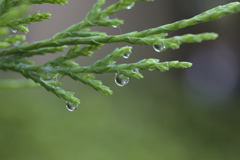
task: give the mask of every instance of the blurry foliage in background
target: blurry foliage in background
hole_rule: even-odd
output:
[[[172,75],[167,73],[156,76],[157,72],[146,73],[146,77],[142,81],[131,80],[132,84],[122,88],[117,88],[109,81],[109,77],[113,81],[112,75],[105,79],[115,91],[113,96],[107,97],[89,89],[83,85],[76,87],[77,83],[73,83],[67,80],[68,87],[76,92],[84,101],[81,107],[77,112],[69,114],[63,107],[61,101],[50,94],[46,94],[44,90],[20,90],[0,92],[0,99],[1,103],[0,112],[0,159],[70,159],[112,159],[137,159],[141,160],[150,159],[166,159],[177,160],[181,159],[190,160],[194,159],[225,160],[225,159],[236,160],[240,157],[239,148],[240,148],[239,111],[240,102],[238,98],[239,92],[235,94],[236,98],[232,98],[221,102],[216,105],[221,108],[209,110],[205,107],[212,104],[215,108],[215,103],[204,103],[204,98],[198,96],[199,100],[195,101],[191,98],[192,103],[187,98],[194,95],[186,96],[190,89],[182,89],[194,84],[185,79],[186,77],[197,76],[187,73],[183,75],[184,87],[179,78],[175,76],[176,72]],[[196,69],[195,64],[203,68],[214,60],[207,62],[208,56],[204,59],[199,59],[206,51],[208,55],[213,54],[214,49],[210,50],[206,49],[200,52],[197,58],[192,57],[189,61],[195,62],[192,69]],[[225,58],[219,65],[229,64],[229,58]],[[194,45],[194,48],[204,48],[207,44]],[[1,72],[3,76],[12,76],[7,73]],[[214,84],[220,81],[220,79],[216,79]],[[226,73],[223,68],[220,73]],[[219,53],[225,49],[215,51]],[[222,44],[220,48],[225,46],[227,44]],[[187,50],[185,46],[181,51]],[[233,34],[239,35],[239,31]],[[215,57],[221,56],[217,53]],[[197,78],[202,78],[207,76],[201,76]],[[194,3],[192,0],[187,3]],[[199,10],[209,9],[210,7]],[[201,75],[203,72],[197,72]],[[205,85],[210,88],[207,83]],[[196,108],[198,106],[203,108]]]

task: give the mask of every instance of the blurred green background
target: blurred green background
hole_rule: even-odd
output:
[[[155,71],[143,71],[144,79],[140,80],[130,79],[129,84],[123,87],[118,87],[114,82],[114,74],[106,74],[97,76],[105,85],[110,86],[115,93],[111,96],[106,96],[81,83],[65,78],[63,88],[70,91],[74,91],[81,100],[81,104],[75,112],[69,112],[65,107],[65,102],[41,88],[35,89],[0,91],[0,160],[7,160],[55,160],[79,159],[84,160],[191,160],[239,160],[240,154],[240,104],[239,93],[240,31],[239,13],[222,18],[219,20],[190,27],[169,34],[171,36],[189,33],[216,32],[220,35],[217,40],[200,44],[183,44],[179,50],[168,50],[163,53],[156,53],[151,46],[145,46],[133,45],[133,55],[128,59],[119,59],[119,63],[135,62],[144,58],[158,58],[162,61],[178,60],[193,62],[193,68],[182,70],[173,70],[163,73]],[[231,2],[230,0],[184,0],[180,1],[174,0],[155,0],[155,2],[139,2],[130,10],[119,11],[116,15],[119,19],[124,19],[125,23],[121,28],[122,32],[138,31],[158,26],[191,17],[213,7]],[[52,13],[52,19],[43,22],[30,25],[30,31],[27,36],[27,41],[31,42],[48,38],[52,35],[83,19],[96,0],[88,1],[69,0],[69,4],[62,6],[46,4],[42,5],[34,5],[31,13],[38,11]],[[114,50],[114,48],[123,46],[126,44],[113,44],[105,46],[90,58],[82,58],[75,60],[82,65],[88,65]],[[37,64],[41,64],[61,54],[39,57],[34,58]],[[110,34],[120,34],[118,29],[93,27],[93,30],[105,31]],[[0,71],[1,79],[21,77],[15,73]],[[106,6],[117,1],[115,0],[107,0]]]

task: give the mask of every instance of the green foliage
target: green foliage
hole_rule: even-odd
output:
[[[144,77],[139,71],[144,70],[157,70],[162,72],[167,71],[171,68],[186,68],[191,67],[192,63],[186,62],[173,61],[165,62],[161,62],[157,59],[144,59],[136,63],[122,64],[115,65],[116,59],[125,55],[130,55],[132,47],[128,46],[116,49],[105,57],[88,66],[81,66],[72,60],[81,56],[91,57],[94,51],[100,49],[104,44],[111,43],[116,43],[123,42],[132,44],[149,45],[153,45],[157,50],[162,52],[168,49],[178,49],[182,44],[189,43],[199,43],[203,41],[214,40],[219,36],[215,33],[189,34],[167,38],[167,32],[177,30],[188,26],[195,25],[200,23],[214,20],[226,15],[235,13],[240,11],[240,3],[236,2],[217,7],[189,19],[182,20],[177,22],[146,30],[118,35],[109,35],[103,32],[92,32],[88,27],[97,26],[118,26],[123,24],[123,20],[117,19],[110,19],[109,16],[122,9],[126,9],[134,6],[135,2],[140,1],[153,1],[151,0],[122,0],[103,9],[101,9],[106,0],[98,0],[86,16],[84,20],[71,26],[63,31],[52,36],[51,38],[41,41],[30,43],[23,42],[25,39],[25,35],[9,35],[9,28],[16,32],[28,33],[28,25],[34,22],[39,22],[50,18],[51,13],[41,13],[37,12],[32,15],[22,17],[28,10],[28,6],[34,4],[50,3],[63,5],[68,0],[15,0],[11,1],[5,0],[0,0],[0,59],[0,70],[8,70],[20,73],[25,77],[33,81],[15,80],[1,82],[0,89],[13,88],[18,88],[40,86],[53,93],[57,96],[66,100],[69,105],[77,106],[80,102],[74,95],[74,93],[66,91],[60,87],[62,78],[66,76],[83,83],[107,95],[112,93],[109,87],[103,85],[101,81],[94,78],[96,74],[110,73],[121,74],[122,76],[139,79]],[[68,46],[72,46],[67,53],[47,62],[42,65],[34,65],[34,62],[27,58],[37,55],[43,55],[49,53],[53,53],[66,50]],[[82,48],[80,44],[86,44]]]

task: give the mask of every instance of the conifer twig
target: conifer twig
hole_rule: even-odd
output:
[[[61,82],[63,77],[67,76],[73,79],[81,82],[107,95],[112,94],[111,89],[103,84],[100,80],[95,79],[95,74],[114,73],[116,77],[116,83],[120,86],[125,86],[128,82],[129,78],[134,78],[139,79],[144,77],[140,72],[142,70],[155,70],[163,72],[173,68],[185,69],[193,65],[189,62],[169,61],[165,62],[161,62],[157,59],[150,58],[141,60],[135,63],[121,64],[116,64],[116,60],[121,57],[128,58],[131,54],[132,46],[127,46],[116,49],[103,58],[87,66],[81,66],[72,60],[82,56],[91,57],[95,50],[99,50],[102,46],[112,43],[124,43],[154,46],[155,50],[159,52],[163,52],[167,49],[178,49],[182,44],[191,43],[199,43],[204,41],[215,40],[219,35],[215,33],[210,33],[188,34],[170,37],[166,38],[168,34],[167,32],[176,30],[201,23],[218,19],[226,15],[236,13],[240,11],[240,2],[235,2],[214,8],[200,14],[192,18],[186,19],[169,24],[137,32],[132,32],[119,35],[109,35],[103,32],[91,31],[89,27],[96,26],[102,26],[106,27],[115,25],[116,26],[122,25],[124,21],[117,18],[112,19],[108,17],[122,9],[132,8],[137,1],[154,1],[152,0],[122,0],[103,9],[101,7],[105,4],[105,0],[98,0],[86,16],[81,22],[77,23],[45,40],[30,43],[24,42],[26,35],[9,35],[9,28],[14,32],[19,32],[28,33],[28,25],[34,22],[40,22],[50,18],[51,14],[37,12],[31,15],[23,17],[30,5],[37,4],[49,3],[62,5],[68,2],[65,0],[13,0],[15,1],[2,0],[0,3],[0,69],[6,71],[10,70],[21,74],[31,80],[16,80],[0,81],[0,89],[7,89],[33,87],[40,86],[51,92],[57,96],[67,101],[67,106],[69,110],[75,109],[80,102],[79,98],[74,97],[74,93],[66,91],[61,88]],[[42,65],[35,65],[33,61],[29,60],[28,57],[50,53],[61,52],[67,52],[54,59],[49,61]],[[70,46],[68,51],[65,50]]]

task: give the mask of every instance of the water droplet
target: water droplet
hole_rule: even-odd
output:
[[[87,78],[93,79],[95,77],[93,73],[89,73],[85,76],[87,76]]]
[[[77,107],[73,105],[68,102],[66,102],[66,109],[67,107],[68,111],[72,111],[71,112],[77,109]]]
[[[160,52],[164,50],[166,47],[166,46],[157,45],[153,45],[153,47],[156,52]]]
[[[20,45],[18,44],[20,43],[14,43],[11,45],[16,46]]]
[[[124,58],[126,59],[129,58],[132,53],[131,49],[130,48],[129,52],[124,54],[123,57]]]
[[[117,85],[122,87],[126,85],[126,83],[127,85],[129,81],[129,77],[125,76],[122,74],[116,73],[115,76],[115,82]]]
[[[155,69],[149,69],[149,71],[153,71]]]
[[[114,66],[116,62],[114,61],[110,61],[108,65],[109,67],[113,67]]]
[[[11,29],[11,30],[13,33],[17,33],[17,30]]]
[[[117,28],[119,26],[113,25],[112,26],[113,28]]]
[[[138,68],[135,68],[134,70],[133,68],[133,72],[139,72]]]
[[[133,6],[128,6],[127,8],[129,11],[132,7]]]

